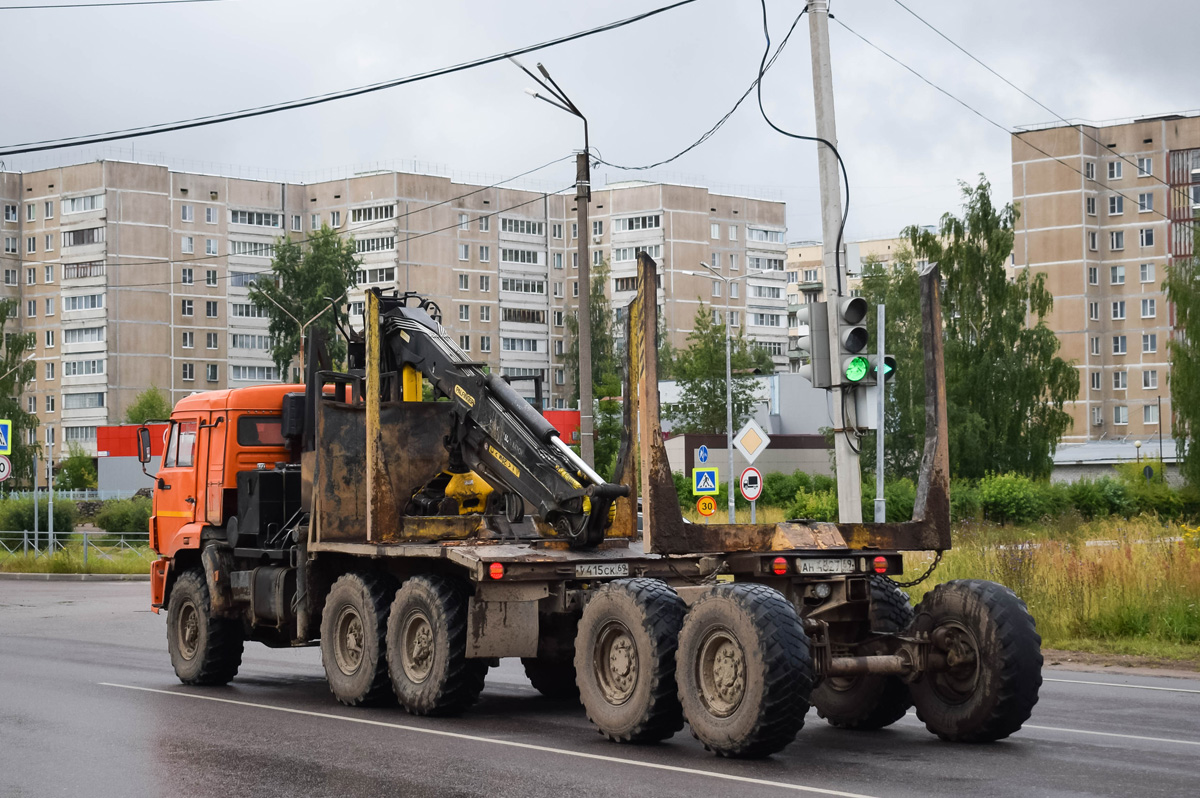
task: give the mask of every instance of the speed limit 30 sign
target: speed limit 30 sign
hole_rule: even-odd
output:
[[[0,482],[6,481],[12,475],[12,467],[11,462],[7,456],[0,455]]]
[[[741,474],[739,482],[740,491],[744,499],[751,502],[755,501],[761,496],[763,488],[763,482],[761,473],[755,467],[747,467]]]

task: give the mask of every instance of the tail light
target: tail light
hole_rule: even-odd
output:
[[[494,562],[489,565],[488,572],[490,577],[495,580],[503,578],[505,570],[503,564],[498,562]]]
[[[776,575],[785,575],[788,571],[788,565],[787,560],[783,557],[777,557],[772,561],[771,568],[772,572]]]
[[[888,562],[886,558],[882,556],[876,556],[873,561],[873,571],[878,574],[885,574],[888,570]]]

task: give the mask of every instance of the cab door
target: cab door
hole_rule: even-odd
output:
[[[201,419],[197,416],[174,419],[169,430],[169,436],[161,467],[157,475],[155,494],[155,523],[157,534],[157,551],[171,557],[179,548],[196,548],[200,545],[198,528],[189,528],[197,521],[198,487],[199,482],[196,465],[198,440]]]

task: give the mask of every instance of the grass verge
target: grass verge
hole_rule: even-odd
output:
[[[79,573],[102,574],[144,574],[149,572],[149,565],[157,556],[147,547],[139,547],[134,552],[127,549],[102,553],[89,548],[86,567],[83,562],[82,544],[68,544],[66,549],[57,551],[51,556],[37,556],[0,552],[0,573]]]

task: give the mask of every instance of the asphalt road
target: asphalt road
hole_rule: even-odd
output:
[[[877,796],[1195,796],[1200,772],[1200,680],[1050,670],[1031,723],[1009,740],[983,747],[939,742],[912,715],[886,731],[862,734],[832,729],[812,713],[794,745],[770,759],[750,763],[719,759],[705,752],[686,730],[664,744],[648,747],[617,746],[599,737],[578,705],[549,702],[532,690],[515,660],[491,671],[480,703],[463,718],[428,720],[394,709],[354,710],[339,706],[326,688],[317,649],[273,650],[250,643],[239,676],[228,688],[186,689],[175,680],[165,649],[165,617],[149,613],[146,583],[55,583],[0,581],[0,796],[11,798],[75,797],[384,796],[674,796],[811,794]]]

